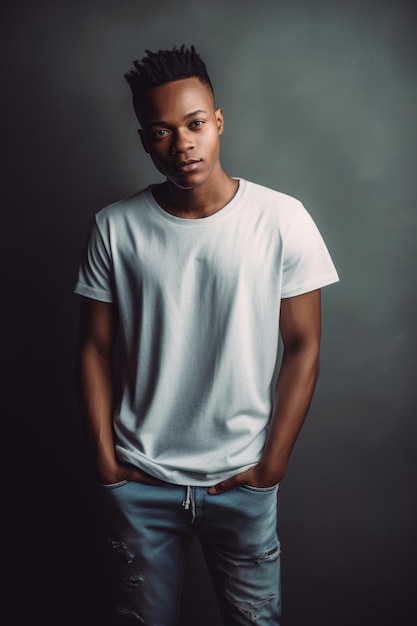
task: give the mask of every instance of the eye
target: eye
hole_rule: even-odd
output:
[[[168,130],[164,129],[157,129],[153,131],[152,132],[152,137],[156,139],[160,139],[165,137],[169,132]]]
[[[194,120],[190,125],[191,128],[193,129],[197,129],[202,127],[205,123],[205,121],[203,120]]]

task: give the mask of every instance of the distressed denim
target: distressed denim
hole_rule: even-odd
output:
[[[184,567],[193,536],[198,537],[214,585],[224,626],[278,626],[280,622],[281,599],[280,586],[280,546],[276,530],[277,522],[277,486],[264,489],[241,485],[219,495],[208,495],[206,487],[184,487],[175,485],[156,487],[136,482],[124,482],[101,487],[106,516],[109,520],[108,539],[117,589],[117,611],[119,618],[126,618],[126,623],[146,624],[150,626],[173,626],[177,624]]]

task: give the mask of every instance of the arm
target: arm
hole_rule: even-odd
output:
[[[122,480],[136,480],[153,484],[162,484],[162,482],[129,465],[122,463],[116,456],[113,436],[112,417],[114,405],[114,391],[112,370],[114,349],[118,325],[118,317],[115,305],[82,297],[80,311],[79,337],[77,355],[77,374],[80,406],[98,480],[104,484],[116,483]]]
[[[262,457],[257,465],[244,472],[236,475],[209,489],[210,494],[220,493],[238,484],[246,483],[256,487],[267,487],[278,483],[284,476],[291,453],[308,411],[311,402],[319,371],[319,356],[321,317],[320,308],[320,289],[306,294],[281,300],[280,323],[280,330],[284,346],[284,354],[278,379],[268,437]]]

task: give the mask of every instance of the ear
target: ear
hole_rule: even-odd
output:
[[[219,108],[215,109],[215,116],[217,124],[219,135],[223,134],[224,128],[224,120],[222,110],[219,106]]]
[[[145,151],[145,152],[149,154],[149,151],[146,144],[146,140],[142,129],[140,127],[138,130],[138,133],[140,137],[142,145]]]

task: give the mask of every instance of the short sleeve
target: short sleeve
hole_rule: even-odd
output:
[[[74,291],[77,294],[94,299],[110,303],[115,301],[112,265],[112,257],[109,242],[105,240],[97,225],[95,219],[92,225],[79,269],[77,282]]]
[[[300,202],[294,207],[295,214],[288,231],[284,243],[283,271],[282,282],[282,298],[297,296],[323,287],[338,281],[339,277],[325,243],[317,227],[309,213]]]

